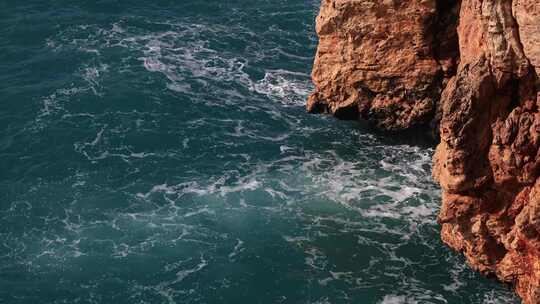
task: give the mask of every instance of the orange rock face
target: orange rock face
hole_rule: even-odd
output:
[[[455,28],[443,26],[451,18],[438,14],[436,0],[411,1],[386,0],[382,1],[366,0],[328,0],[322,1],[320,14],[317,19],[317,32],[320,38],[316,60],[312,75],[317,90],[310,96],[308,103],[308,112],[329,112],[341,118],[351,119],[362,118],[370,121],[382,129],[391,130],[403,130],[414,126],[428,123],[433,119],[445,78],[452,74],[456,57]],[[448,14],[452,14],[453,6],[449,6]],[[445,41],[446,45],[436,42],[440,40]]]
[[[463,252],[472,268],[487,274],[494,275],[504,282],[512,284],[525,303],[540,303],[540,80],[540,4],[535,0],[472,0],[450,1],[412,0],[408,1],[350,0],[323,0],[317,23],[320,42],[313,74],[316,90],[308,101],[308,111],[331,112],[339,117],[367,120],[384,130],[404,130],[433,121],[439,122],[440,142],[434,157],[434,176],[443,189],[443,201],[439,219],[442,226],[442,238],[451,248]]]

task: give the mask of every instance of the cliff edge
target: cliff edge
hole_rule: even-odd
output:
[[[307,111],[330,113],[339,118],[364,120],[382,130],[399,131],[420,127],[437,129],[441,140],[434,157],[433,175],[443,189],[443,200],[439,220],[442,226],[442,240],[451,247],[463,253],[473,268],[487,275],[495,275],[500,281],[512,284],[525,303],[540,303],[540,81],[540,6],[533,0],[322,0],[320,13],[317,19],[317,30],[320,40],[312,76],[316,89],[308,100]]]

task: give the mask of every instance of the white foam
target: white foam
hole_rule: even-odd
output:
[[[516,303],[516,300],[510,294],[510,292],[503,292],[492,290],[487,292],[486,293],[483,298],[482,303],[483,304],[512,304]]]
[[[305,264],[311,268],[314,269],[319,270],[323,270],[327,268],[328,264],[325,254],[320,250],[317,248],[312,248],[306,249],[305,254],[307,255],[305,258]]]
[[[309,75],[302,73],[293,72],[284,70],[270,70],[265,73],[264,78],[253,85],[254,90],[259,93],[267,96],[271,99],[276,100],[286,105],[303,106],[307,97],[312,89]]]
[[[383,298],[384,299],[378,303],[383,304],[416,304],[420,302],[416,301],[415,301],[406,297],[406,296],[391,295],[387,295]]]
[[[245,250],[245,248],[243,248],[244,243],[242,240],[238,239],[237,238],[237,243],[234,248],[232,252],[228,255],[229,259],[233,260],[233,259]]]
[[[207,266],[208,266],[208,262],[204,257],[202,254],[200,257],[200,262],[194,267],[189,269],[183,270],[178,271],[176,274],[176,279],[171,283],[174,284],[181,282],[186,278],[191,275],[202,270],[203,269]]]

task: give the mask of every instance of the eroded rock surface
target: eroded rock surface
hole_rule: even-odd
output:
[[[391,130],[403,130],[414,126],[428,123],[434,118],[439,97],[446,78],[453,74],[457,55],[455,27],[449,24],[457,19],[446,16],[457,13],[455,5],[449,5],[446,14],[440,14],[435,0],[411,1],[386,0],[382,1],[366,0],[328,0],[322,2],[320,14],[317,19],[317,31],[320,41],[312,76],[317,89],[310,97],[308,103],[308,112],[329,112],[340,118],[351,119],[362,118],[370,121],[382,129]]]
[[[308,101],[308,111],[329,112],[339,117],[367,120],[383,130],[402,130],[436,121],[439,126],[441,141],[435,153],[433,174],[443,189],[443,201],[440,216],[442,240],[454,249],[463,252],[471,266],[482,273],[496,276],[499,280],[513,285],[526,304],[540,303],[540,100],[538,76],[540,72],[540,4],[535,0],[465,0],[458,1],[400,0],[323,0],[317,26],[320,42],[313,74],[316,90]]]

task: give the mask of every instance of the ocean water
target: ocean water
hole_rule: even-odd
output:
[[[446,248],[439,239],[436,218],[440,201],[439,190],[429,175],[433,147],[414,138],[390,138],[369,132],[354,122],[338,121],[330,117],[305,114],[303,104],[312,86],[309,75],[317,42],[313,24],[320,2],[312,0],[173,0],[17,1],[0,1],[0,303],[321,303],[401,304],[420,303],[519,303],[509,289],[470,270],[459,255]]]

